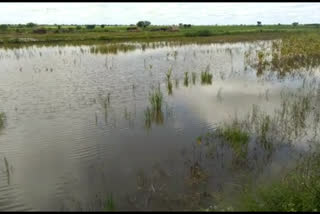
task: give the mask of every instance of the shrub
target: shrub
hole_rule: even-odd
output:
[[[86,25],[86,28],[89,29],[94,29],[95,27],[95,25]]]
[[[28,24],[27,22],[26,27],[30,27],[31,28],[36,26],[36,24],[31,22],[29,23]]]

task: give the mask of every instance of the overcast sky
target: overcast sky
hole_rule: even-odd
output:
[[[290,24],[296,21],[300,23],[320,23],[320,3],[213,3],[130,3],[84,3],[0,3],[0,24],[23,24],[29,22],[34,22],[40,24],[135,24],[140,20],[149,20],[152,24],[159,25],[186,23],[198,25],[249,24],[256,24],[257,21],[262,21],[263,24]]]

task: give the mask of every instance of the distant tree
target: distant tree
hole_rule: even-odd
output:
[[[292,24],[293,26],[297,26],[298,24],[298,22],[293,22]]]
[[[58,25],[58,29],[60,30],[61,29],[61,25]]]
[[[151,22],[149,21],[145,21],[145,27],[149,26],[150,24],[151,26]]]
[[[101,28],[104,28],[106,26],[103,24],[102,23]]]
[[[82,29],[81,28],[81,26],[77,25],[76,28],[78,30]]]
[[[136,25],[139,27],[143,27],[144,28],[152,24],[151,23],[150,21],[139,21]]]
[[[263,26],[262,25],[261,21],[257,21],[257,25],[259,26]]]
[[[144,27],[144,21],[139,21],[136,25],[139,27]]]
[[[183,25],[183,23],[179,23],[179,27],[182,27]]]
[[[94,29],[95,27],[95,25],[86,25],[86,28],[89,29]]]
[[[36,24],[31,22],[26,24],[27,27],[31,27],[31,28],[36,26]]]
[[[0,26],[0,30],[6,30],[8,27],[9,26],[5,24],[1,24]]]

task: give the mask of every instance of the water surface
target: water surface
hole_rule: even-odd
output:
[[[18,49],[0,49],[0,111],[5,112],[7,118],[6,125],[0,132],[0,177],[0,210],[100,210],[105,206],[104,202],[111,193],[117,210],[170,210],[193,209],[191,201],[198,201],[204,207],[212,203],[213,198],[196,195],[200,193],[227,191],[242,183],[243,176],[249,173],[265,179],[276,175],[291,165],[299,153],[305,151],[308,147],[286,145],[279,148],[266,160],[258,161],[262,151],[250,150],[249,166],[237,166],[232,160],[231,150],[220,148],[214,157],[205,156],[205,147],[194,147],[197,137],[215,130],[221,122],[230,120],[235,116],[245,116],[255,104],[270,115],[281,103],[281,92],[286,91],[296,92],[302,86],[304,78],[318,81],[318,70],[312,76],[279,78],[269,72],[258,76],[255,69],[247,65],[245,53],[265,46],[270,48],[271,42],[260,41],[248,43],[167,46],[143,49],[139,48],[125,52],[109,53],[95,53],[91,51],[93,46],[26,47]],[[152,123],[150,128],[145,127],[145,110],[149,103],[149,94],[159,85],[164,96],[162,124]],[[208,179],[200,185],[190,185],[189,174],[194,163],[199,163],[205,168]],[[213,85],[201,85],[200,73],[207,69],[213,74]],[[173,88],[172,95],[168,95],[165,78],[171,68]],[[184,84],[184,72],[189,72],[188,86]],[[191,79],[191,72],[197,73],[195,85]]]

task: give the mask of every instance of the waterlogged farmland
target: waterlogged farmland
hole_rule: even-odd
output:
[[[249,209],[238,207],[236,203],[242,189],[249,184],[253,187],[279,179],[296,166],[298,160],[317,148],[320,114],[319,108],[320,101],[318,37],[311,37],[287,38],[277,40],[218,44],[214,43],[142,42],[82,45],[19,46],[0,48],[0,176],[0,210],[203,210]],[[306,43],[314,45],[311,49]],[[257,206],[251,209],[261,209]]]

